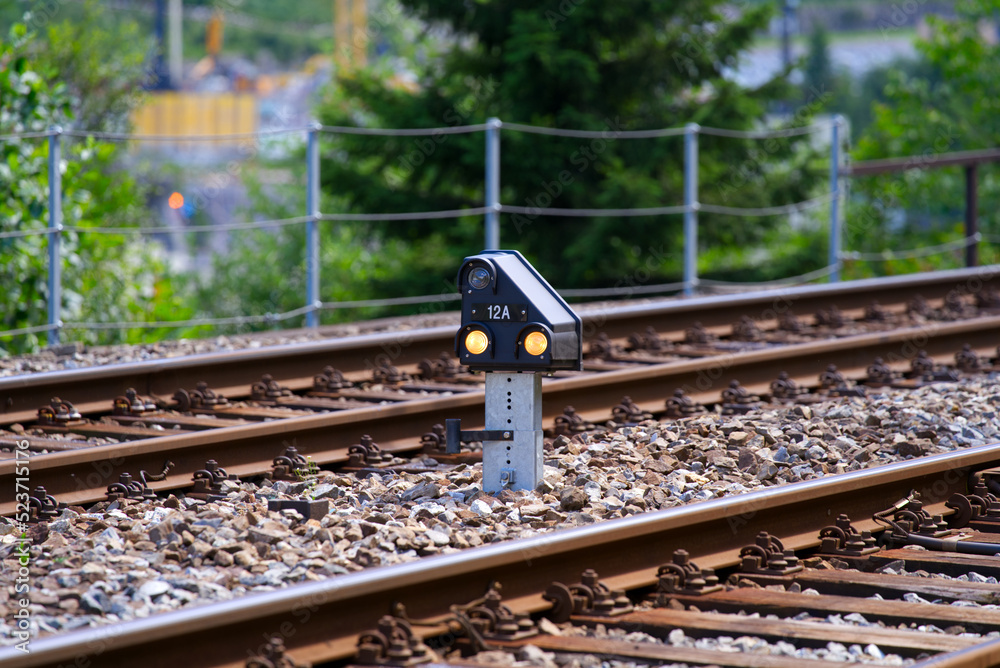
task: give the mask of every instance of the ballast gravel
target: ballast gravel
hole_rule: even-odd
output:
[[[364,476],[323,471],[300,482],[225,482],[223,500],[208,503],[180,496],[150,502],[98,504],[90,508],[70,507],[54,520],[31,528],[30,595],[33,628],[40,636],[139,618],[186,606],[224,600],[395,563],[681,505],[993,442],[1000,430],[1000,382],[992,376],[927,386],[912,392],[888,392],[812,405],[762,409],[740,417],[709,414],[676,420],[650,421],[601,433],[557,438],[546,445],[544,482],[534,491],[483,493],[480,464],[418,474],[389,472]],[[11,614],[15,611],[15,526],[0,517],[0,642],[12,642]],[[327,499],[331,509],[322,519],[305,519],[295,510],[267,511],[267,499]],[[838,657],[858,654],[853,648],[828,650]]]

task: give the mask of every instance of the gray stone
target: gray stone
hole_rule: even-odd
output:
[[[797,405],[792,408],[794,414],[800,417],[807,419],[811,419],[813,413],[811,408],[807,406],[801,405]]]
[[[846,404],[840,404],[833,407],[826,412],[826,419],[854,419],[854,411]]]
[[[750,438],[750,434],[741,430],[737,430],[729,433],[728,438],[730,445],[737,446],[743,446]]]
[[[768,480],[773,478],[778,472],[778,466],[770,461],[764,461],[759,465],[758,472],[756,476],[758,480]]]
[[[441,496],[441,487],[435,483],[429,482],[415,485],[403,493],[400,498],[403,502],[412,501],[422,498],[436,499]]]
[[[492,511],[488,503],[487,503],[481,499],[477,499],[470,504],[469,510],[480,516],[486,516],[491,515]]]
[[[214,561],[217,565],[224,567],[232,566],[234,563],[234,557],[231,553],[221,550],[215,552]]]
[[[739,452],[737,463],[740,470],[747,471],[756,470],[757,462],[757,456],[753,451],[747,448],[742,448]]]
[[[164,581],[160,580],[150,580],[141,585],[137,591],[137,597],[147,597],[152,599],[172,591],[171,585]]]
[[[96,587],[92,587],[80,597],[80,603],[82,608],[89,612],[100,614],[109,612],[111,608],[111,601],[107,594],[101,589]]]
[[[801,464],[791,468],[791,472],[796,478],[801,479],[805,478],[805,477],[814,473],[813,468],[809,465],[805,464]]]
[[[826,449],[821,446],[817,444],[818,445],[813,445],[808,449],[807,454],[808,458],[814,460],[823,460],[828,457],[828,453]]]
[[[436,530],[428,530],[424,535],[435,545],[440,547],[449,545],[451,541],[450,537],[442,531]]]
[[[897,444],[895,449],[897,454],[904,457],[918,457],[926,454],[926,449],[920,441],[916,440],[912,441],[904,441]]]
[[[124,543],[122,538],[118,531],[113,527],[108,527],[94,537],[95,544],[103,545],[109,549],[120,550],[124,548]]]
[[[549,509],[548,505],[540,504],[526,504],[518,508],[522,517],[539,517],[544,516]]]
[[[248,529],[247,536],[248,540],[253,543],[273,544],[285,537],[285,534],[268,529],[257,527],[252,527]]]
[[[151,527],[148,531],[149,540],[161,547],[163,544],[172,542],[181,543],[181,537],[173,528],[172,522],[164,522]]]
[[[200,518],[192,522],[192,526],[205,526],[210,527],[214,529],[218,529],[223,523],[223,517],[214,517],[212,518]]]
[[[586,506],[589,499],[587,493],[578,487],[566,487],[560,493],[560,497],[559,501],[561,510],[566,511],[580,511]]]

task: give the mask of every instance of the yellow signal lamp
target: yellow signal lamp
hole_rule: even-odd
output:
[[[548,338],[542,331],[532,331],[525,336],[523,344],[525,351],[529,354],[535,356],[540,356],[548,349]]]
[[[477,329],[471,329],[466,335],[464,341],[464,346],[469,353],[476,355],[484,353],[489,348],[489,338],[484,331]]]

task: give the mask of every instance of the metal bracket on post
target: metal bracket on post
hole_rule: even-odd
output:
[[[461,430],[461,419],[446,419],[446,454],[459,454],[461,442],[508,441],[513,441],[513,430]]]

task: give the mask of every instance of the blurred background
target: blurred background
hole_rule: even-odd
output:
[[[483,247],[483,215],[402,221],[340,220],[335,214],[440,212],[484,205],[484,132],[422,136],[346,134],[336,128],[456,128],[498,117],[506,123],[606,132],[605,140],[502,131],[499,200],[527,211],[500,216],[501,246],[520,249],[558,289],[620,289],[675,284],[682,273],[683,224],[681,215],[570,217],[537,213],[541,207],[621,209],[677,205],[683,202],[683,136],[625,139],[620,131],[683,127],[689,123],[741,132],[815,127],[791,136],[702,135],[698,153],[700,202],[761,213],[699,215],[698,274],[706,279],[750,285],[817,272],[828,266],[829,202],[772,216],[766,210],[820,198],[829,191],[830,120],[842,116],[841,163],[995,148],[1000,134],[1000,0],[708,0],[696,3],[659,1],[339,0],[5,0],[0,9],[0,331],[27,330],[0,339],[2,354],[36,349],[46,342],[32,327],[45,322],[49,292],[46,237],[51,129],[58,125],[63,225],[61,316],[70,339],[93,343],[135,342],[301,325],[306,288],[307,144],[310,124],[318,121],[319,185],[320,247],[322,323],[446,309],[441,301],[406,306],[356,305],[359,300],[451,293],[458,261]],[[959,166],[844,179],[842,279],[963,266],[967,175]],[[1000,185],[993,163],[977,166],[979,261],[996,262]],[[188,320],[186,326],[126,326]]]

